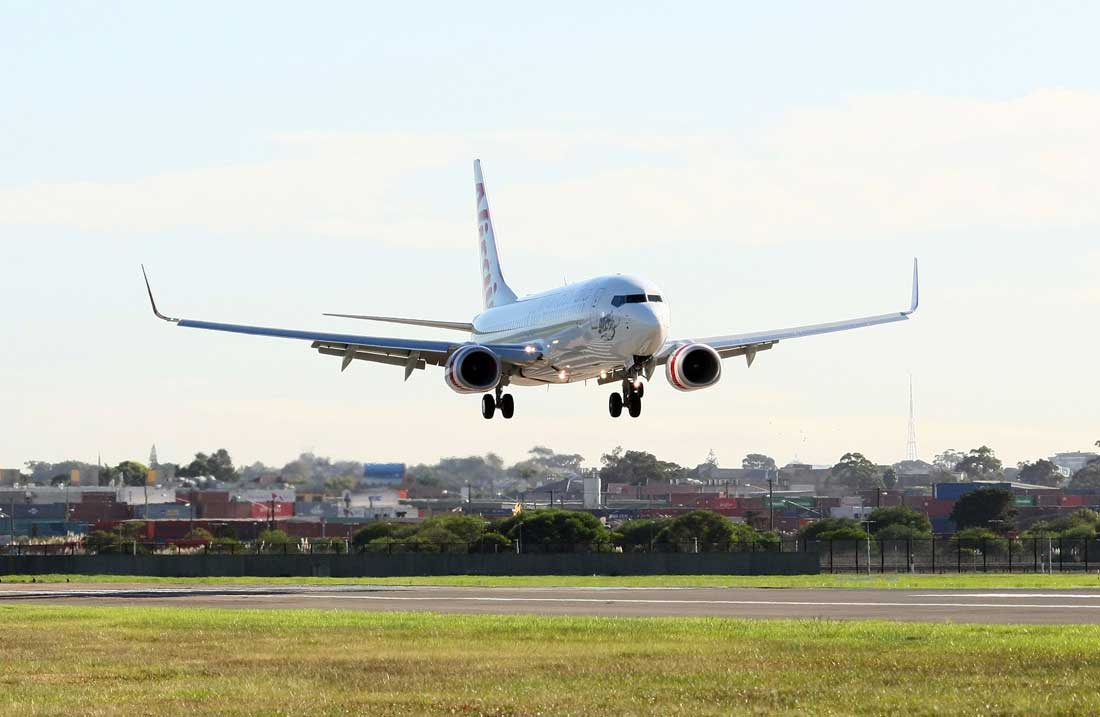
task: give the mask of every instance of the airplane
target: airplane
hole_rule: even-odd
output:
[[[443,367],[446,386],[460,394],[482,394],[482,416],[490,420],[498,411],[505,420],[513,417],[515,402],[507,386],[537,386],[595,380],[598,385],[620,383],[622,389],[609,395],[609,416],[619,417],[625,408],[630,417],[640,417],[646,384],[661,365],[668,382],[677,391],[693,391],[715,386],[721,377],[723,359],[742,355],[750,367],[758,353],[784,340],[906,320],[919,308],[918,261],[913,262],[911,303],[908,310],[874,316],[776,330],[698,338],[669,338],[670,316],[665,294],[650,281],[627,275],[602,276],[522,298],[505,282],[479,159],[474,165],[483,311],[467,322],[328,312],[329,317],[427,327],[469,334],[469,339],[450,341],[409,339],[219,323],[165,316],[157,307],[144,265],[142,270],[154,316],[182,327],[311,341],[311,347],[323,355],[341,358],[341,372],[356,360],[403,367],[405,380],[428,365]]]

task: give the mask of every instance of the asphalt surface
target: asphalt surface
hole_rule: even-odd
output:
[[[443,613],[685,617],[871,619],[922,622],[1060,624],[1100,623],[1100,590],[929,590],[702,588],[599,588],[583,587],[495,588],[346,585],[340,586],[176,586],[69,584],[0,584],[0,605],[33,604],[199,607],[270,609],[312,608],[381,611],[427,611]]]

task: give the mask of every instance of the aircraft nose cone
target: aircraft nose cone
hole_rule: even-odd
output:
[[[665,340],[665,326],[660,316],[651,304],[637,304],[635,313],[633,329],[638,341],[635,355],[646,356],[656,353],[661,347]]]

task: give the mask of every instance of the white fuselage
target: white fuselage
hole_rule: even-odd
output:
[[[487,309],[473,319],[472,341],[479,343],[538,344],[543,351],[543,361],[512,376],[512,383],[524,385],[573,382],[598,377],[601,373],[635,365],[635,357],[649,357],[658,352],[668,336],[669,310],[663,294],[653,284],[633,277],[617,275],[597,278],[519,299],[512,303]]]

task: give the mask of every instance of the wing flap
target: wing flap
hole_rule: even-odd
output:
[[[324,316],[331,317],[401,324],[460,331],[472,333],[474,328],[472,323],[443,321],[383,316],[333,313],[325,313]]]

